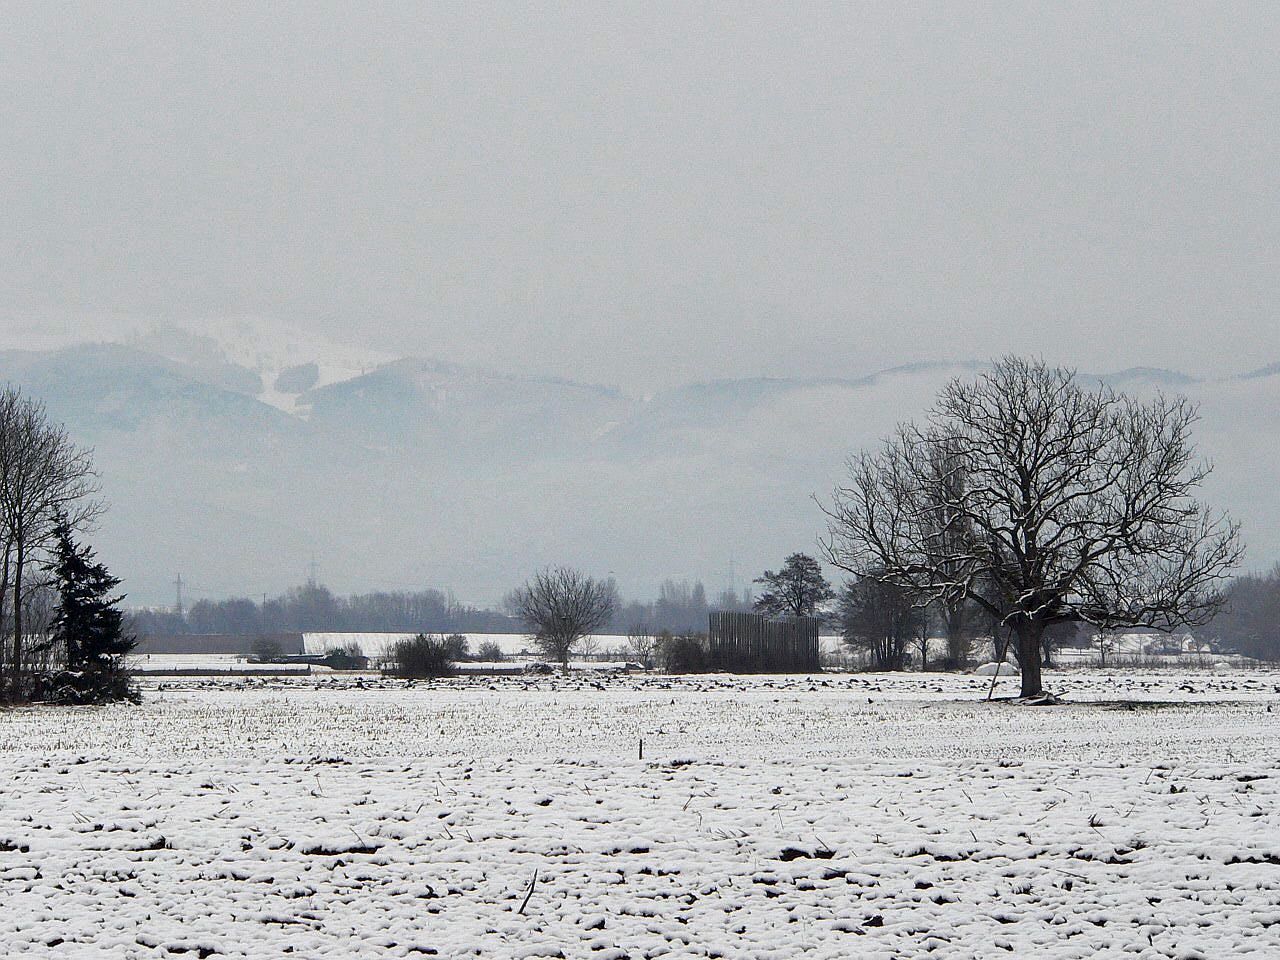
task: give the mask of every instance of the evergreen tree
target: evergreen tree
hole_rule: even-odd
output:
[[[111,575],[105,565],[96,561],[93,548],[77,544],[70,523],[60,517],[54,529],[55,542],[54,557],[48,568],[55,576],[59,602],[53,625],[53,640],[65,649],[66,670],[52,679],[50,694],[54,699],[82,703],[136,698],[125,667],[124,658],[137,641],[123,631],[123,613],[117,606],[124,597],[113,593],[122,581]]]
[[[818,560],[801,553],[796,553],[787,557],[783,568],[777,572],[767,571],[754,583],[763,584],[766,588],[754,604],[756,611],[769,616],[810,617],[821,616],[821,606],[835,597],[835,592],[823,575]]]

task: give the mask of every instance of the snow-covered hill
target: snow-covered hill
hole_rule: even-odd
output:
[[[221,371],[225,385],[287,412],[306,415],[307,407],[297,401],[304,392],[355,378],[397,359],[393,354],[331,341],[284,322],[244,318],[159,322],[109,318],[87,318],[69,322],[13,323],[0,327],[0,349],[49,351],[95,343],[123,346],[185,365],[207,380],[210,373]]]

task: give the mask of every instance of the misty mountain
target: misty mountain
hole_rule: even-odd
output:
[[[182,572],[190,597],[275,592],[302,580],[314,556],[322,579],[340,591],[440,586],[454,589],[464,601],[491,602],[544,563],[568,562],[617,576],[626,594],[649,595],[663,578],[702,578],[712,590],[748,579],[795,549],[811,549],[824,524],[812,496],[823,496],[839,478],[848,454],[885,436],[898,421],[920,415],[950,376],[971,376],[980,364],[922,364],[853,379],[728,379],[691,384],[640,399],[606,386],[489,371],[426,359],[398,359],[372,366],[293,343],[275,353],[218,351],[216,341],[192,344],[180,337],[0,352],[0,377],[41,398],[79,441],[94,448],[110,510],[94,538],[101,554],[124,576],[134,602],[170,603],[173,578]],[[1176,371],[1138,368],[1100,378],[1135,393],[1184,392],[1202,405],[1201,448],[1219,464],[1206,494],[1244,520],[1254,566],[1265,566],[1280,556],[1280,510],[1272,496],[1279,366],[1228,379],[1201,380]]]
[[[615,390],[554,379],[510,376],[431,360],[407,359],[387,364],[367,374],[304,393],[297,402],[309,409],[309,418],[314,428],[389,452],[414,449],[437,460],[443,454],[488,462],[496,455],[542,457],[575,453],[590,446],[593,441],[632,414],[634,403]]]

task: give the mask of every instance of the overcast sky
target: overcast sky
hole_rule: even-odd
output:
[[[279,317],[336,337],[427,355],[641,387],[715,376],[861,373],[898,363],[1029,350],[1095,370],[1147,363],[1206,373],[1248,369],[1278,360],[1280,17],[1273,4],[760,4],[243,4],[94,3],[2,4],[0,121],[0,323],[106,314],[162,319],[238,315]]]

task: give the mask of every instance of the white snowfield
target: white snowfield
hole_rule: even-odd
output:
[[[516,957],[1199,958],[1280,956],[1279,673],[1054,674],[1052,687],[1076,702],[1046,709],[982,702],[991,678],[936,676],[485,678],[412,683],[347,677],[149,679],[142,707],[0,711],[0,942],[7,957]],[[997,679],[998,693],[1016,691],[1013,679]]]
[[[140,673],[191,672],[212,672],[229,674],[261,672],[282,673],[308,673],[308,664],[274,664],[252,663],[248,657],[231,654],[136,654],[126,657],[129,668]]]

